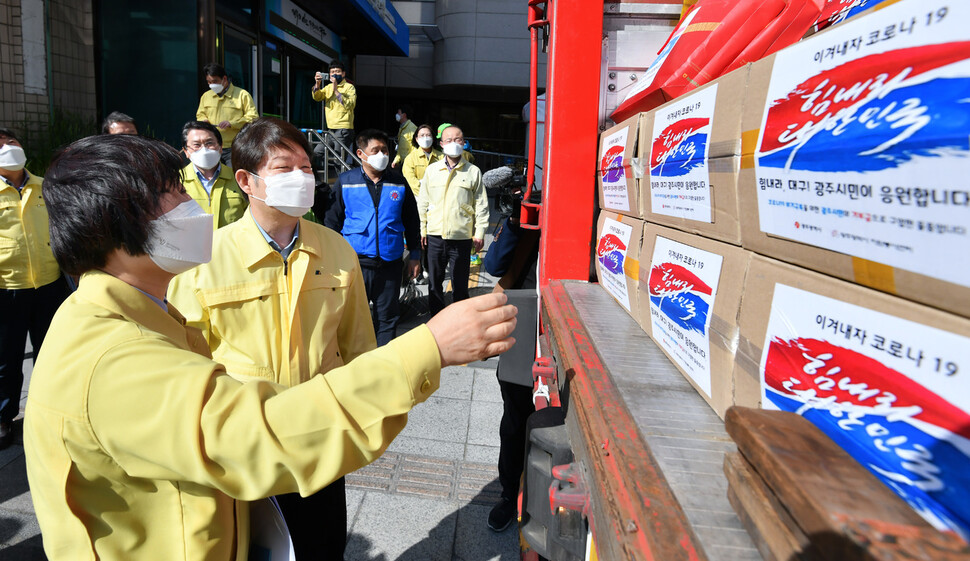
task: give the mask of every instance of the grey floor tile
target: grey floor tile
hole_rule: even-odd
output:
[[[475,369],[459,366],[453,366],[442,369],[440,386],[433,396],[437,397],[467,400],[472,399],[472,390],[473,386]]]
[[[454,544],[457,510],[461,507],[460,503],[377,493],[367,493],[361,504],[349,538],[345,559],[351,561],[451,561]]]
[[[23,561],[46,560],[42,547],[42,542],[40,530],[35,518],[20,516],[0,509],[0,557],[5,561]]]
[[[0,478],[0,509],[22,513],[33,520],[33,507],[26,474],[25,458],[22,453],[6,465]],[[12,449],[20,448],[15,445]]]
[[[400,435],[408,437],[429,439],[450,442],[464,442],[468,433],[468,422],[470,411],[468,401],[431,396],[426,402],[419,404],[410,412],[407,425]]]
[[[449,442],[424,438],[409,437],[400,434],[391,444],[388,449],[389,451],[409,454],[413,454],[453,460],[463,460],[465,455],[464,444],[460,442]]]
[[[492,465],[497,464],[499,453],[499,447],[477,444],[469,444],[465,446],[464,455],[464,460],[466,461]]]
[[[502,403],[472,401],[471,405],[469,431],[467,441],[468,445],[483,445],[496,447],[500,445],[499,436],[499,428],[503,410]]]
[[[486,368],[476,368],[475,373],[474,390],[472,400],[502,403],[501,391],[496,376],[495,370]]]
[[[455,541],[455,551],[454,560],[459,561],[519,561],[519,536],[517,524],[513,524],[503,532],[495,533],[488,529],[486,525],[487,517],[491,507],[473,504],[469,504],[458,512],[458,518]]]
[[[348,529],[352,528],[355,520],[359,511],[359,508],[367,492],[351,488],[346,489],[347,517]]]

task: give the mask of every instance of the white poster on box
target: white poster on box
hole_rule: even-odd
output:
[[[629,301],[628,282],[624,268],[634,227],[606,217],[603,229],[597,244],[597,263],[600,283],[629,312],[632,308]]]
[[[774,292],[760,366],[763,407],[793,412],[806,417],[939,529],[952,529],[967,538],[970,526],[970,448],[970,338],[777,283]]]
[[[629,211],[629,204],[627,174],[632,172],[629,169],[630,162],[623,161],[629,132],[629,128],[625,127],[604,138],[600,160],[601,178],[605,207],[611,209]]]
[[[673,359],[696,385],[710,398],[711,392],[711,377],[709,331],[723,259],[722,256],[665,238],[657,236],[651,263],[649,279],[649,290],[652,337]]]
[[[766,233],[926,275],[970,287],[970,266],[952,258],[970,254],[970,189],[966,180],[970,175],[970,24],[970,2],[904,0],[786,48],[776,55],[755,157],[760,228]]]
[[[650,154],[650,187],[651,209],[654,213],[707,223],[713,223],[712,199],[709,181],[708,152],[717,93],[716,84],[700,92],[682,97],[676,102],[657,110],[655,114]]]

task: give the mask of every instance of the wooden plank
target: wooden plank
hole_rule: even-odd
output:
[[[822,561],[822,557],[754,469],[738,452],[726,454],[724,462],[724,471],[729,483],[728,494],[729,499],[744,526],[752,537],[759,551],[766,560],[789,561],[789,560]]]
[[[970,560],[970,546],[955,536],[939,533],[890,490],[810,422],[799,415],[784,412],[732,407],[725,417],[726,428],[740,450],[803,531],[826,558],[833,560]],[[899,549],[904,543],[907,549]]]

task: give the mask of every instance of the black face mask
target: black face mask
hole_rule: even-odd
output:
[[[343,81],[344,77],[343,75],[333,75],[332,78],[333,81],[338,84]]]

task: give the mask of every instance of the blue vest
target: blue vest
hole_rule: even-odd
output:
[[[402,215],[406,185],[384,182],[376,209],[369,189],[360,172],[360,176],[360,180],[352,183],[342,184],[342,196],[344,205],[345,217],[341,233],[359,255],[379,258],[385,261],[394,261],[402,258],[405,245]]]

